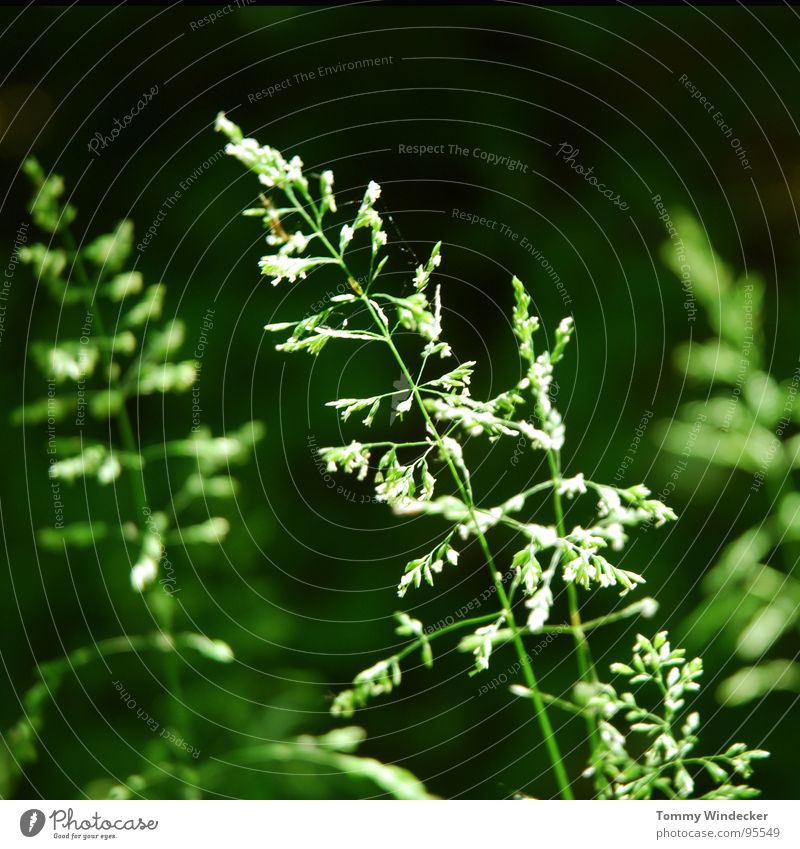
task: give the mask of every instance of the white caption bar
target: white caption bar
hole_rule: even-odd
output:
[[[0,847],[88,843],[130,847],[222,847],[228,849],[259,847],[349,849],[358,844],[374,845],[377,849],[403,849],[444,845],[468,849],[485,849],[499,844],[520,847],[584,847],[617,849],[657,847],[800,847],[800,801],[723,802],[548,802],[540,801],[494,802],[472,801],[428,802],[367,801],[363,802],[308,801],[54,801],[0,801]]]

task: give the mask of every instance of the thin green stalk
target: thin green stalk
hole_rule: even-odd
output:
[[[574,583],[568,581],[566,585],[570,618],[575,644],[580,680],[596,684],[597,676],[593,664],[589,647],[581,622],[577,592]],[[553,493],[553,505],[558,536],[563,539],[566,535],[563,507],[559,487],[561,478],[560,455],[557,449],[548,448],[546,454],[551,476],[551,482]],[[599,743],[598,730],[596,718],[587,711],[585,717],[592,765],[596,763]],[[545,421],[545,412],[537,399],[535,409],[541,421]],[[533,343],[531,342],[530,358],[532,362],[534,355]]]
[[[416,401],[450,471],[467,507],[495,587],[503,608],[503,613],[513,634],[513,641],[524,679],[531,692],[535,710],[562,797],[566,799],[574,799],[563,763],[562,756],[534,673],[512,611],[510,603],[484,534],[477,525],[475,507],[469,482],[462,479],[429,414],[416,385],[390,336],[386,333],[387,343],[410,384]],[[385,331],[383,325],[366,296],[362,296],[375,322]]]
[[[580,675],[582,680],[593,682],[597,681],[588,643],[582,629],[577,592],[573,582],[567,582],[567,590],[570,618],[573,627]],[[553,490],[553,504],[557,531],[560,538],[564,538],[566,534],[563,507],[559,490],[559,484],[561,479],[560,454],[558,450],[548,447],[546,454],[551,476],[551,483]],[[541,408],[541,404],[537,400],[536,407],[536,413],[544,421],[544,412]],[[533,346],[531,342],[531,361],[534,355]]]
[[[577,716],[583,715],[585,711],[582,707],[564,699],[552,695],[545,692],[541,692],[541,696],[545,703],[561,709],[567,712]]]
[[[634,604],[622,610],[582,622],[580,628],[584,634],[588,631],[628,618],[640,611],[640,604]],[[532,631],[531,634],[548,633],[575,633],[576,630],[574,626],[557,626],[543,626]]]
[[[598,681],[592,661],[588,642],[582,628],[577,592],[573,583],[567,582],[567,591],[571,623],[574,631],[578,662],[581,678],[588,681]],[[561,496],[558,489],[558,484],[561,476],[560,467],[560,462],[557,452],[551,449],[547,453],[548,463],[551,471],[553,491],[553,503],[557,530],[560,538],[566,537],[566,531]]]
[[[589,646],[580,616],[578,596],[574,583],[566,582],[570,618],[575,644],[580,679],[589,683],[597,683],[598,678],[593,663]],[[559,481],[561,477],[560,456],[554,449],[548,449],[547,456],[553,484],[553,504],[558,535],[562,538],[566,536],[563,507],[559,490]],[[590,712],[584,712],[591,755],[590,759],[593,765],[596,765],[600,741],[596,717]],[[599,769],[596,774],[601,777]]]

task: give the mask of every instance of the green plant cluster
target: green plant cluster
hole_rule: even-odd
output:
[[[702,580],[703,599],[684,626],[694,643],[701,645],[717,640],[721,651],[734,654],[740,668],[720,683],[717,694],[727,704],[743,704],[775,690],[800,691],[800,665],[790,653],[788,640],[800,630],[800,583],[794,571],[800,551],[800,496],[794,480],[800,461],[799,407],[800,365],[784,380],[773,378],[765,322],[765,282],[755,273],[737,275],[709,245],[708,236],[693,217],[684,214],[674,220],[683,248],[681,261],[672,244],[664,246],[665,261],[680,277],[682,264],[692,269],[692,295],[701,306],[712,334],[708,339],[684,343],[675,352],[675,369],[687,376],[696,399],[682,403],[673,422],[662,423],[656,434],[665,448],[681,458],[682,469],[705,461],[716,481],[733,472],[735,481],[747,485],[746,509],[741,515],[750,526],[732,536]],[[701,488],[695,498],[704,498]]]
[[[407,770],[354,754],[366,734],[356,727],[339,728],[318,737],[305,735],[218,752],[210,758],[191,730],[192,716],[182,689],[182,653],[189,652],[224,665],[235,662],[232,646],[195,629],[202,627],[204,610],[185,611],[180,597],[182,586],[168,552],[188,547],[216,548],[228,533],[239,485],[232,468],[250,461],[265,428],[256,420],[218,437],[199,425],[183,438],[165,440],[135,412],[146,395],[188,394],[198,379],[197,362],[180,357],[187,331],[181,320],[164,320],[165,285],[146,285],[141,272],[129,270],[134,239],[133,223],[125,219],[112,230],[78,246],[70,230],[77,212],[65,199],[63,178],[46,172],[31,158],[24,166],[35,187],[29,212],[45,238],[20,250],[20,260],[30,266],[36,283],[63,308],[61,327],[80,327],[77,337],[33,342],[30,352],[44,378],[46,395],[15,410],[12,417],[19,425],[45,427],[49,474],[55,505],[63,504],[62,487],[77,495],[82,484],[90,507],[113,490],[121,512],[118,524],[93,520],[67,523],[57,508],[55,524],[38,530],[39,546],[80,561],[87,554],[102,550],[103,569],[128,569],[131,592],[144,601],[155,629],[151,633],[115,635],[72,650],[36,666],[34,683],[21,698],[23,716],[0,737],[0,797],[10,797],[27,767],[37,759],[48,713],[66,681],[98,662],[111,670],[117,656],[134,654],[161,668],[169,696],[169,715],[162,723],[139,708],[137,714],[151,730],[159,730],[157,755],[150,746],[138,755],[138,769],[123,780],[100,777],[83,789],[87,795],[114,798],[159,797],[171,781],[183,798],[198,798],[207,787],[224,796],[227,777],[224,764],[305,771],[310,796],[315,785],[338,773],[345,780],[396,798],[429,798],[424,788]],[[167,504],[154,505],[149,480],[167,468],[171,494]],[[116,688],[129,706],[137,703],[121,681]],[[176,629],[177,622],[190,624],[194,630]],[[115,492],[118,485],[131,497]]]

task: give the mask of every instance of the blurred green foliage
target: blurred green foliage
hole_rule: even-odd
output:
[[[680,278],[682,266],[692,268],[690,293],[700,303],[713,333],[709,340],[686,342],[675,350],[675,367],[691,381],[690,391],[698,399],[682,403],[674,420],[662,422],[655,432],[664,448],[681,458],[679,469],[698,464],[716,493],[734,473],[749,484],[738,520],[719,541],[719,559],[700,579],[705,598],[685,623],[686,638],[694,645],[707,647],[718,663],[734,655],[743,666],[718,684],[718,695],[726,704],[741,705],[779,690],[800,693],[800,664],[796,662],[797,634],[800,623],[800,582],[793,573],[800,553],[800,496],[794,478],[800,462],[800,405],[797,398],[800,385],[800,363],[785,380],[770,374],[770,356],[765,329],[765,282],[754,272],[736,277],[708,243],[707,235],[693,218],[681,214],[675,222],[683,253],[677,253],[672,242],[664,247],[665,261]],[[715,497],[704,487],[706,499]]]
[[[35,281],[63,304],[82,306],[83,324],[79,338],[30,346],[47,385],[47,396],[15,410],[13,418],[22,425],[46,426],[50,481],[55,523],[37,533],[40,548],[68,556],[73,549],[80,558],[88,549],[113,562],[129,562],[131,590],[142,600],[156,630],[144,636],[127,631],[37,665],[37,682],[22,696],[19,720],[3,734],[0,756],[0,797],[11,797],[50,736],[46,715],[61,703],[61,685],[68,676],[99,659],[113,678],[115,656],[131,652],[145,661],[154,654],[163,657],[163,686],[169,697],[156,718],[121,678],[112,682],[121,703],[152,735],[138,771],[124,779],[93,778],[82,791],[111,798],[152,797],[176,792],[186,799],[223,791],[230,771],[240,765],[280,763],[288,770],[304,764],[302,787],[293,791],[297,797],[343,792],[325,789],[330,776],[340,775],[351,787],[371,783],[397,799],[429,798],[421,784],[406,770],[352,754],[366,734],[357,727],[339,728],[319,738],[306,735],[291,740],[248,746],[223,757],[204,757],[183,696],[181,668],[188,652],[227,665],[235,656],[226,642],[179,628],[202,627],[202,610],[186,610],[179,597],[184,588],[169,557],[174,546],[222,545],[231,525],[226,518],[207,512],[230,503],[240,489],[230,467],[248,462],[265,429],[257,420],[215,439],[200,423],[199,392],[201,361],[179,359],[186,329],[179,319],[160,324],[165,289],[161,283],[146,290],[139,272],[123,272],[133,248],[134,225],[129,220],[78,248],[70,232],[77,210],[63,201],[64,181],[59,175],[47,175],[34,157],[23,164],[33,184],[30,216],[51,243],[37,242],[18,248],[19,259],[31,268]],[[149,394],[185,394],[191,390],[193,422],[189,438],[146,445],[147,436],[135,437],[128,409]],[[118,516],[119,534],[93,518],[95,502],[104,498],[94,487],[106,488],[118,481],[130,489],[137,512]],[[165,463],[173,477],[169,504],[153,510],[147,486],[152,466]],[[79,481],[84,483],[88,520],[64,522],[65,490]],[[275,791],[261,785],[258,794],[283,795],[293,783],[287,780]],[[109,308],[119,304],[113,332],[106,329]],[[94,430],[109,432],[108,442],[92,441]],[[87,418],[99,420],[102,427],[87,427]],[[199,343],[194,355],[202,360],[204,350]],[[118,544],[109,551],[108,538]]]

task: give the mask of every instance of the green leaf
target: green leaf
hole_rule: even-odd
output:
[[[374,759],[343,754],[334,759],[334,764],[339,766],[348,778],[363,778],[369,780],[393,798],[401,800],[428,800],[434,798],[426,790],[424,786],[409,770],[393,765],[388,765]]]
[[[34,158],[28,158],[23,165],[23,169],[33,182],[36,190],[30,203],[28,209],[34,221],[38,227],[50,233],[55,233],[67,226],[74,220],[76,213],[75,208],[68,204],[62,206],[61,199],[64,192],[64,182],[62,177],[56,174],[46,175],[44,171]]]
[[[55,346],[39,342],[33,343],[30,350],[33,357],[43,372],[54,377],[57,382],[68,380],[79,382],[84,380],[93,374],[99,358],[99,351],[95,345],[91,343],[84,344],[77,341],[71,342],[67,341]]]
[[[128,312],[121,322],[122,327],[133,327],[142,325],[150,321],[156,321],[161,315],[167,287],[160,283],[148,287],[141,298]]]
[[[12,423],[16,425],[26,424],[31,425],[45,422],[50,418],[56,421],[62,421],[71,415],[76,410],[76,401],[72,398],[64,398],[60,396],[56,396],[49,398],[44,398],[33,401],[16,408],[12,411],[11,418]]]
[[[796,540],[800,539],[800,492],[789,492],[780,501],[774,520],[777,525],[780,538],[784,538],[788,540]]]
[[[137,469],[142,467],[142,457],[137,453],[114,450],[100,444],[81,443],[79,439],[73,440],[65,438],[60,441],[63,450],[78,450],[78,454],[50,464],[49,473],[51,478],[73,482],[79,478],[95,474],[101,484],[109,484],[120,475],[123,467]]]
[[[198,474],[187,477],[184,487],[185,492],[193,498],[213,498],[228,499],[236,497],[239,490],[239,485],[235,478],[226,475],[206,476]]]
[[[711,777],[716,783],[725,783],[728,779],[728,773],[720,766],[713,761],[709,760],[704,762],[704,767]]]
[[[196,633],[186,633],[181,635],[175,640],[179,645],[183,645],[196,651],[205,657],[220,663],[231,663],[234,659],[234,654],[232,649],[226,642],[216,639],[211,639],[204,635]]]
[[[31,266],[36,277],[46,283],[51,285],[51,291],[58,292],[51,284],[57,284],[63,293],[67,283],[62,280],[62,275],[67,266],[67,253],[61,249],[50,248],[38,242],[29,246],[24,246],[19,249],[18,255],[21,262]]]
[[[101,337],[96,340],[97,347],[102,350],[106,350],[118,355],[123,354],[130,354],[134,353],[137,347],[138,341],[135,335],[129,331],[124,331],[112,337]]]
[[[792,628],[800,615],[800,606],[797,599],[784,595],[775,597],[771,603],[764,605],[741,632],[738,637],[737,644],[737,651],[740,656],[750,660],[763,656],[788,629]]]
[[[754,412],[757,419],[765,428],[772,429],[783,415],[788,393],[778,385],[771,376],[758,370],[750,375],[744,385],[744,394],[749,407]],[[791,413],[791,404],[788,412]]]
[[[800,692],[800,664],[793,660],[775,659],[752,666],[743,667],[721,683],[716,692],[718,700],[728,706],[741,705],[775,691]]]
[[[732,581],[752,581],[772,546],[771,534],[762,525],[747,530],[724,548],[717,563],[704,580],[704,590],[710,594],[717,595]]]
[[[126,272],[115,276],[104,288],[104,292],[112,301],[119,302],[142,291],[144,283],[143,275],[139,272]]]
[[[672,356],[673,362],[677,370],[696,380],[711,383],[720,383],[735,384],[742,369],[746,372],[747,367],[738,351],[719,340],[686,343],[677,346]]]
[[[340,728],[336,728],[325,734],[315,737],[304,735],[297,740],[302,743],[308,743],[342,753],[353,753],[367,737],[366,731],[362,728],[355,726],[346,726]]]
[[[108,533],[108,527],[105,522],[97,521],[93,522],[74,522],[60,529],[46,527],[39,529],[37,536],[38,542],[43,548],[54,551],[63,552],[64,545],[77,548],[91,548],[97,542],[107,537]]]
[[[332,731],[320,737],[304,735],[285,743],[272,743],[252,747],[231,753],[226,757],[226,761],[244,765],[274,762],[283,763],[297,763],[303,765],[303,773],[309,773],[308,764],[323,768],[324,774],[339,773],[344,781],[368,781],[393,798],[411,800],[427,800],[435,798],[428,793],[422,783],[409,771],[397,766],[384,764],[371,758],[361,757],[352,753],[367,735],[361,728],[347,726]],[[214,769],[213,765],[204,768]]]
[[[180,539],[185,544],[214,544],[222,542],[230,531],[230,523],[223,517],[212,517],[201,524],[181,527],[174,532],[176,539]]]
[[[118,224],[113,233],[100,236],[85,247],[82,252],[83,256],[104,272],[110,274],[120,271],[124,266],[133,248],[134,228],[132,221],[124,220]]]
[[[761,472],[765,456],[773,460],[768,468],[775,472],[784,467],[786,456],[780,442],[772,432],[758,425],[745,432],[716,430],[707,422],[684,422],[677,419],[656,428],[658,435],[663,436],[665,448],[679,456],[691,444],[693,456],[702,458],[722,467],[745,470],[753,474]]]
[[[179,319],[174,319],[166,324],[163,328],[153,330],[148,333],[144,350],[144,358],[155,361],[163,361],[184,344],[186,330],[184,322]]]
[[[163,365],[155,365],[151,363],[143,364],[138,375],[138,380],[135,385],[136,392],[140,395],[146,395],[155,393],[184,392],[192,388],[196,380],[196,363],[192,360],[175,363],[167,363]]]
[[[51,464],[49,470],[50,478],[65,480],[71,482],[83,476],[96,474],[107,455],[107,450],[102,444],[87,444],[78,455],[61,460]]]
[[[691,267],[691,281],[686,295],[695,297],[705,309],[709,323],[717,335],[728,342],[735,349],[741,350],[748,336],[757,336],[760,330],[764,285],[760,278],[753,276],[736,280],[731,269],[711,247],[708,234],[694,217],[684,212],[674,215],[674,223],[681,240],[683,250],[679,252],[671,241],[665,244],[662,253],[665,262],[682,281],[684,266]],[[759,346],[749,345],[750,359],[757,362]]]
[[[108,419],[116,415],[122,408],[125,398],[121,391],[114,389],[100,390],[93,392],[88,395],[88,404],[91,415],[96,418],[101,419]]]

